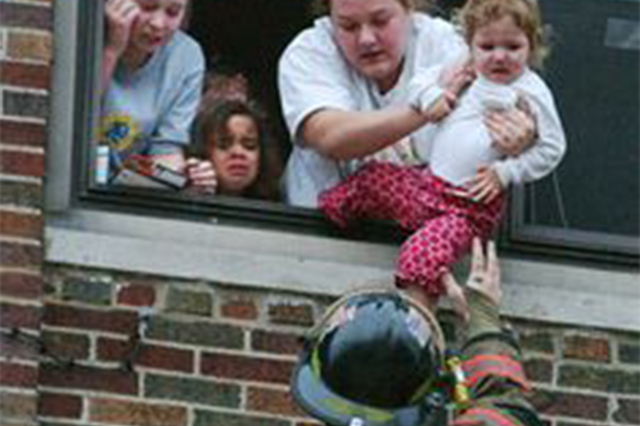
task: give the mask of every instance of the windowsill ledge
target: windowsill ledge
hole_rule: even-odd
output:
[[[180,278],[229,283],[253,287],[337,296],[345,292],[368,284],[390,283],[397,247],[288,233],[94,211],[73,210],[48,221],[46,229],[47,249],[46,262],[128,271]],[[616,272],[599,269],[524,260],[502,259],[505,300],[503,312],[512,317],[575,325],[621,330],[640,331],[640,288],[637,274],[632,272]]]

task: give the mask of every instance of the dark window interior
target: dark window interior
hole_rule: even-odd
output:
[[[300,31],[311,24],[310,0],[193,0],[191,15],[187,31],[196,38],[204,48],[209,70],[220,73],[230,73],[241,72],[248,79],[252,95],[266,108],[273,122],[282,151],[286,154],[290,148],[286,129],[281,117],[277,87],[277,60],[288,43]]]
[[[557,179],[547,179],[531,187],[527,194],[525,217],[527,223],[557,226],[638,237],[640,227],[638,196],[640,192],[639,132],[639,46],[633,48],[623,42],[634,37],[637,44],[640,31],[638,19],[638,2],[589,0],[583,1],[548,1],[542,3],[545,19],[555,30],[557,34],[544,74],[554,93],[565,127],[568,143],[568,152],[557,174]],[[621,39],[615,40],[615,33],[620,33]]]

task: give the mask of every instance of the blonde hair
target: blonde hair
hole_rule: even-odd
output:
[[[544,60],[550,50],[547,44],[547,34],[548,29],[543,26],[537,0],[467,0],[464,6],[456,13],[454,20],[460,28],[467,43],[471,44],[472,39],[479,28],[507,16],[512,17],[515,23],[525,34],[530,44],[530,50],[529,65],[537,68],[541,68]]]

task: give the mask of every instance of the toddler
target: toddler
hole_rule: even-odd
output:
[[[429,161],[429,166],[410,167],[381,162],[369,163],[338,185],[320,195],[319,206],[332,221],[343,228],[358,218],[393,219],[412,234],[402,245],[396,268],[396,285],[400,287],[420,287],[429,302],[434,303],[443,292],[442,276],[468,250],[474,237],[488,239],[499,223],[505,201],[504,191],[512,183],[530,182],[541,178],[556,168],[564,154],[566,144],[563,129],[549,88],[529,66],[540,65],[544,51],[539,10],[534,0],[469,0],[459,12],[458,18],[470,52],[468,67],[477,77],[463,93],[452,93],[439,86],[438,81],[442,68],[429,69],[415,77],[409,86],[414,96],[412,103],[437,124],[432,145],[416,147],[421,159]],[[488,110],[514,108],[518,102],[525,102],[536,120],[538,137],[533,146],[517,157],[502,157],[494,147],[482,119]]]

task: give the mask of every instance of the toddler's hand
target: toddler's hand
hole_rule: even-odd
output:
[[[448,191],[449,194],[479,202],[487,204],[493,201],[496,197],[500,195],[505,188],[504,188],[497,172],[492,167],[480,167],[475,177],[466,185],[465,184],[466,189],[456,189]]]
[[[444,88],[445,92],[449,92],[457,96],[470,84],[472,83],[476,76],[471,60],[472,59],[465,59],[443,69],[438,79],[440,86]]]
[[[475,201],[487,204],[494,200],[497,196],[501,194],[504,189],[497,173],[492,167],[481,167],[471,183],[471,185],[468,190],[469,196]]]

